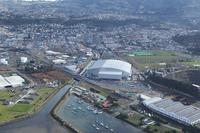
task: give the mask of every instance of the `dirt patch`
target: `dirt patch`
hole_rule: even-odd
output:
[[[61,81],[66,81],[70,79],[70,77],[63,72],[61,71],[55,70],[53,71],[46,72],[42,73],[35,73],[31,74],[32,76],[32,77],[41,82],[49,82],[57,80],[63,82]]]

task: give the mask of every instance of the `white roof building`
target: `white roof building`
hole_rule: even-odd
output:
[[[0,59],[0,63],[4,65],[8,65],[8,61],[4,58],[2,59]]]
[[[21,57],[21,63],[27,63],[28,59],[27,57]]]
[[[128,78],[132,73],[132,67],[130,63],[118,60],[115,60],[109,59],[107,60],[98,60],[96,61],[88,68],[87,73],[88,77],[92,78],[103,79],[117,79],[119,80],[123,78]]]
[[[64,67],[74,73],[78,73],[80,70],[79,66],[78,68],[77,65],[69,65]]]
[[[23,86],[23,84],[25,81],[23,78],[17,75],[12,75],[14,76],[5,77],[5,80],[10,84],[11,84],[12,87],[16,87]]]
[[[45,52],[47,53],[45,54],[50,55],[61,55],[61,53],[59,52],[57,52],[49,50]]]
[[[56,59],[52,61],[54,64],[66,64],[67,63],[66,60],[60,59]]]
[[[194,125],[200,122],[200,108],[195,107],[191,105],[183,105],[182,103],[173,101],[174,100],[168,99],[163,99],[155,97],[155,98],[150,99],[143,101],[143,105],[155,112],[167,117],[184,124],[189,125]]]
[[[0,75],[0,89],[5,89],[7,87],[14,87],[15,88],[16,87],[23,86],[23,85],[25,81],[23,78],[17,75],[10,76],[6,77],[4,77]]]
[[[10,83],[9,83],[4,79],[5,78],[0,75],[0,89],[3,89],[8,86],[11,86]]]

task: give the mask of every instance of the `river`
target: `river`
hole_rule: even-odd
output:
[[[67,99],[57,112],[57,115],[61,118],[68,123],[72,124],[71,125],[82,133],[128,133],[145,133],[139,129],[136,128],[125,122],[115,118],[108,114],[104,112],[101,112],[101,114],[94,113],[94,111],[91,111],[91,108],[95,109],[96,112],[98,110],[91,106],[92,105],[83,101],[79,98],[74,96],[69,96]]]
[[[70,87],[69,85],[68,85],[64,87],[47,102],[38,113],[29,118],[27,118],[13,122],[12,122],[0,127],[0,133],[72,133],[72,131],[71,130],[61,126],[57,121],[52,118],[50,112],[63,95],[65,94]]]

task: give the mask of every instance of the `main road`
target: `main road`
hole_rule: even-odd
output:
[[[26,119],[19,120],[12,122],[0,127],[0,133],[71,133],[73,132],[69,129],[60,125],[57,121],[52,118],[50,113],[53,108],[56,104],[67,91],[68,91],[71,86],[70,85],[66,85],[66,86],[59,90],[59,92],[52,97],[42,108],[40,111],[29,118],[24,118]]]

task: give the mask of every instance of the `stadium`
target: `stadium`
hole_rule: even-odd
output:
[[[125,79],[129,78],[132,74],[132,67],[130,63],[118,60],[115,60],[109,59],[107,60],[98,60],[92,63],[87,70],[87,77],[95,79],[105,79],[118,80]]]

